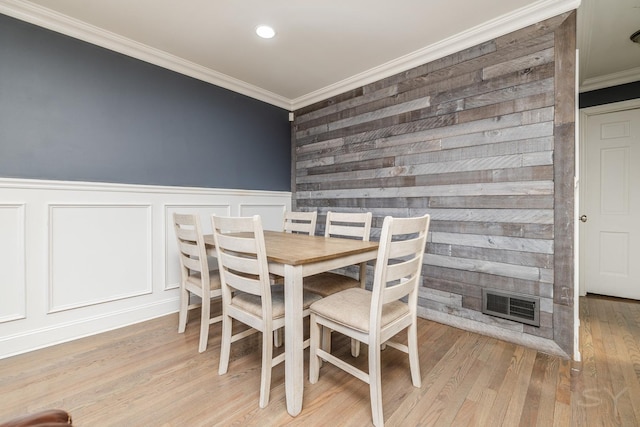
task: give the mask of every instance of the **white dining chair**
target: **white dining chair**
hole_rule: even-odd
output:
[[[326,216],[325,231],[324,237],[331,237],[360,239],[364,241],[369,241],[372,219],[372,212],[360,213],[345,213],[328,211]],[[325,297],[349,288],[364,287],[366,276],[366,270],[367,262],[359,264],[359,273],[357,278],[336,272],[330,271],[304,278],[303,286],[306,291],[315,293]],[[360,343],[356,340],[352,340],[351,345],[351,352],[354,357],[358,357],[360,352]],[[327,329],[323,338],[325,342],[325,347],[330,348],[331,344],[331,331]]]
[[[201,311],[199,347],[199,352],[205,352],[207,345],[210,325],[222,321],[222,316],[211,317],[210,308],[211,300],[222,296],[220,277],[217,270],[217,266],[209,266],[205,245],[198,215],[173,213],[174,227],[179,255],[181,275],[180,290],[180,300],[178,332],[184,334],[188,320],[188,311],[200,307]],[[191,294],[200,297],[202,303],[191,303]]]
[[[350,288],[331,295],[311,305],[310,334],[311,339],[309,377],[310,383],[315,384],[319,380],[320,360],[328,362],[369,384],[373,424],[380,427],[384,424],[381,388],[381,346],[385,345],[402,351],[408,354],[413,387],[421,387],[421,381],[417,341],[417,303],[422,264],[430,220],[429,214],[418,218],[401,218],[385,217],[381,233],[379,252],[377,257],[372,291],[360,288]],[[363,371],[333,355],[321,346],[322,331],[325,327],[368,345],[368,372]],[[393,336],[406,328],[408,345],[390,341]]]
[[[222,287],[223,303],[222,335],[219,368],[219,375],[225,374],[228,369],[231,343],[257,332],[262,332],[262,361],[259,405],[262,409],[267,406],[269,399],[272,367],[285,360],[285,352],[273,358],[273,342],[270,335],[277,329],[284,327],[284,287],[270,284],[267,259],[262,224],[259,216],[247,217],[220,217],[213,215],[212,220],[212,227],[214,231],[214,240],[219,266]],[[310,304],[321,299],[318,295],[305,292],[303,296],[303,315],[308,317]],[[233,319],[247,325],[251,328],[233,335]]]
[[[365,241],[370,241],[370,234],[372,218],[371,212],[361,213],[348,213],[334,212],[328,211],[326,217],[325,232],[324,237],[353,238]],[[359,264],[359,277],[355,278],[335,272],[326,272],[310,276],[304,279],[304,289],[311,292],[318,294],[324,297],[348,288],[357,287],[361,287],[361,278],[366,277],[366,263]]]

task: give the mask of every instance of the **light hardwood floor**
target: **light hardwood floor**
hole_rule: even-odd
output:
[[[284,425],[317,426],[365,426],[371,424],[368,385],[328,364],[322,366],[319,383],[312,385],[306,381],[303,410],[297,418],[287,415],[284,398],[284,365],[274,368],[270,403],[266,409],[259,409],[260,357],[259,336],[255,335],[232,347],[229,371],[224,377],[217,374],[220,345],[219,326],[211,327],[208,351],[198,354],[198,313],[193,313],[185,334],[177,334],[177,314],[0,361],[0,421],[47,408],[66,408],[72,415],[76,426],[261,426]],[[406,355],[390,348],[383,351],[383,401],[386,426],[554,426],[590,426],[613,425],[636,426],[640,424],[640,302],[594,297],[581,298],[581,347],[583,363],[575,363],[526,348],[425,320],[419,322],[420,357],[423,385],[419,390],[412,386]],[[335,336],[333,348],[349,359],[349,341]],[[366,365],[366,357],[361,356],[356,363]]]

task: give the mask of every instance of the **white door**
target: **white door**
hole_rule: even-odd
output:
[[[640,300],[640,109],[635,109],[594,115],[589,115],[586,125],[584,152],[586,170],[581,181],[583,188],[583,208],[581,220],[582,234],[581,240],[584,281],[586,292]]]

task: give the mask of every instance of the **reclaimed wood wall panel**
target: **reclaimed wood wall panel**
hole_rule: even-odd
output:
[[[518,332],[525,341],[554,340],[560,354],[572,355],[572,325],[564,324],[574,301],[564,297],[573,286],[572,243],[557,240],[573,238],[568,226],[573,202],[572,184],[575,99],[574,95],[575,55],[575,13],[567,13],[295,111],[292,128],[294,209],[319,211],[318,232],[322,232],[327,211],[373,212],[372,239],[377,239],[384,215],[412,216],[430,213],[432,222],[424,268],[420,304],[424,314],[430,310]],[[541,326],[536,328],[481,314],[482,288],[518,293],[541,298]]]

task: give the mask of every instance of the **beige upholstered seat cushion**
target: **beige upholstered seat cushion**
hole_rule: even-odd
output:
[[[221,283],[219,273],[216,269],[215,271],[210,271],[209,275],[210,279],[210,290],[215,290],[221,288]],[[201,275],[198,271],[198,273],[194,273],[187,278],[187,282],[199,287],[202,287],[201,282]]]
[[[310,307],[311,312],[338,323],[363,332],[369,332],[369,328],[371,301],[372,293],[367,290],[359,288],[352,288],[334,294],[313,303]],[[399,301],[395,301],[383,306],[381,325],[382,327],[409,313],[409,308],[407,304]]]
[[[231,304],[257,317],[262,318],[262,312],[261,297],[256,295],[239,292],[233,296]],[[284,305],[284,290],[282,286],[276,286],[271,287],[272,306],[273,316],[274,319],[283,317],[285,312]],[[308,292],[303,292],[303,308],[306,309],[313,303],[323,298],[319,295]]]
[[[303,282],[303,286],[306,291],[312,292],[320,295],[326,297],[333,294],[347,289],[360,287],[360,281],[348,276],[331,272],[325,272],[313,276],[305,277]]]

